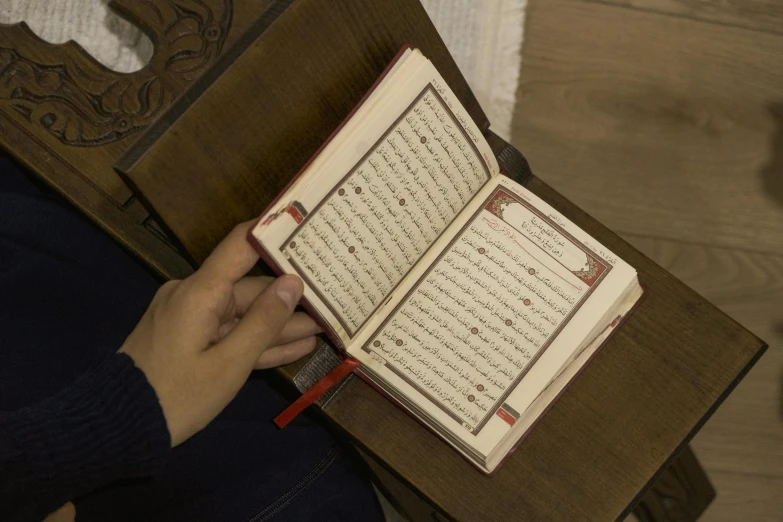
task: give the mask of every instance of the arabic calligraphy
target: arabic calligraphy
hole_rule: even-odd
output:
[[[509,226],[485,208],[477,214],[414,287],[385,324],[369,341],[367,348],[382,357],[434,401],[472,429],[478,426],[516,382],[536,356],[551,340],[589,290],[589,286],[571,275],[550,256],[544,255],[536,248],[537,238],[521,234],[511,237],[506,231]],[[548,236],[554,248],[560,239]]]
[[[431,86],[424,90],[421,95],[355,167],[305,220],[282,248],[285,255],[333,311],[349,335],[353,335],[382,303],[489,178],[489,172],[457,121]]]

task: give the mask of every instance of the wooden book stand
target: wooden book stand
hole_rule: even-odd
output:
[[[643,521],[695,520],[715,494],[686,444],[760,356],[765,344],[534,176],[513,148],[492,134],[487,120],[421,5],[415,0],[257,0],[237,3],[230,0],[114,0],[111,5],[147,32],[157,47],[150,65],[131,75],[116,74],[99,65],[75,43],[53,46],[40,41],[25,25],[0,26],[0,144],[35,174],[49,183],[142,261],[167,278],[186,276],[236,222],[256,217],[352,108],[404,42],[419,48],[431,58],[493,145],[527,187],[638,269],[649,296],[496,474],[488,478],[475,470],[452,449],[358,379],[350,378],[322,409],[324,418],[361,448],[381,479],[381,485],[411,517],[424,520],[434,511],[454,520],[621,520],[633,510]],[[305,360],[280,370],[287,379],[306,387]],[[308,371],[329,369],[327,358],[310,362]]]

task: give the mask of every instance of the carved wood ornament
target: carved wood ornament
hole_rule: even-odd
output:
[[[0,103],[21,115],[33,127],[32,132],[43,129],[64,144],[74,146],[99,146],[122,139],[141,130],[151,123],[220,52],[231,26],[232,16],[231,0],[220,0],[207,3],[196,0],[171,0],[164,2],[142,2],[131,0],[115,0],[111,6],[136,23],[152,39],[156,51],[149,64],[141,70],[128,74],[111,71],[100,65],[75,43],[69,42],[61,46],[53,46],[41,40],[23,23],[4,27],[0,34]]]
[[[272,0],[248,0],[235,5],[234,0],[112,0],[108,6],[143,31],[154,44],[154,53],[148,64],[140,70],[126,74],[108,70],[76,43],[50,44],[37,37],[24,22],[10,25],[0,24],[0,145],[39,177],[44,180],[118,241],[164,277],[182,277],[193,269],[172,245],[163,228],[147,211],[113,168],[115,162],[145,128],[158,119],[175,100],[272,4]]]

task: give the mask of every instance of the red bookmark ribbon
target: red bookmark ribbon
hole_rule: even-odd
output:
[[[349,357],[344,360],[330,372],[322,378],[306,392],[302,395],[274,419],[274,423],[280,428],[283,428],[305,409],[316,401],[325,393],[360,365],[360,361]]]

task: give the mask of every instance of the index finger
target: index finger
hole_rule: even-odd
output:
[[[203,263],[196,273],[208,279],[226,281],[233,284],[246,275],[257,262],[260,257],[247,239],[247,235],[256,220],[240,223],[221,241]]]

